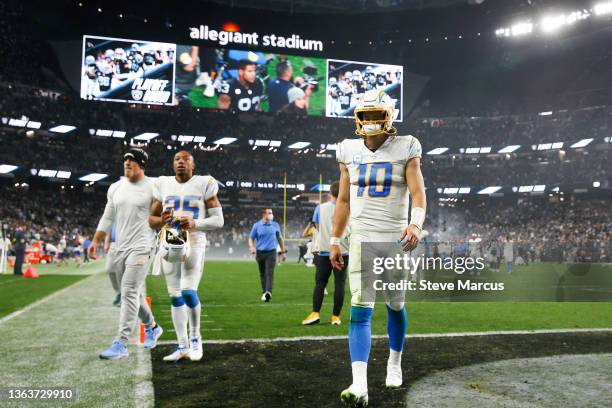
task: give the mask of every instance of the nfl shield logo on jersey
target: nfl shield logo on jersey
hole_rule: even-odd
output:
[[[131,95],[133,99],[134,100],[139,101],[143,98],[144,92],[141,90],[131,90]]]
[[[357,154],[353,156],[353,164],[360,164],[362,161],[362,156],[361,154]]]

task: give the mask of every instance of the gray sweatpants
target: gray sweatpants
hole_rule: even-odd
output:
[[[109,273],[115,273],[121,289],[121,305],[118,332],[115,340],[127,343],[132,332],[137,322],[137,316],[145,326],[150,327],[155,324],[154,318],[145,298],[145,281],[148,269],[150,265],[151,251],[140,249],[123,251],[114,251],[107,264]]]
[[[119,280],[117,274],[113,268],[113,263],[116,256],[113,246],[111,243],[111,247],[106,257],[106,269],[110,279],[112,287],[116,295],[121,293]]]

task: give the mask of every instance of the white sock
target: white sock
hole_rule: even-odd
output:
[[[198,303],[197,307],[192,308],[188,307],[189,325],[190,326],[189,331],[191,338],[196,337],[201,337],[200,330],[201,303]]]
[[[401,366],[401,360],[402,352],[400,351],[396,351],[392,349],[390,349],[389,360],[388,358],[388,363],[393,365],[397,365]]]
[[[357,386],[360,390],[367,390],[367,362],[357,361],[351,364],[352,369],[353,381],[353,385]]]
[[[185,348],[188,347],[189,344],[187,336],[187,325],[188,321],[187,308],[185,305],[178,307],[172,306],[171,309],[172,319],[175,329],[177,337],[178,345]]]

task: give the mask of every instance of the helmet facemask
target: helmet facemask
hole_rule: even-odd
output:
[[[387,109],[376,107],[371,107],[367,108],[355,108],[355,118],[356,128],[355,132],[358,136],[365,137],[370,137],[390,134],[391,135],[396,133],[395,128],[391,125],[392,121],[392,113]]]

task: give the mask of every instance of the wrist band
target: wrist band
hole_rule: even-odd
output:
[[[410,225],[414,225],[420,230],[422,230],[424,221],[425,219],[425,209],[417,207],[411,209]]]
[[[340,246],[341,244],[341,239],[337,237],[331,237],[330,240],[330,245],[335,245]]]

